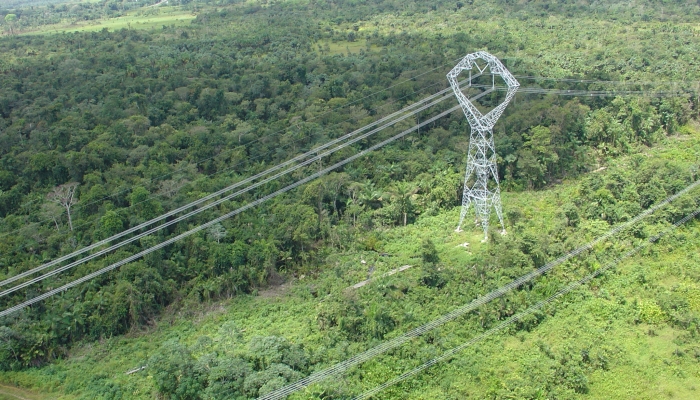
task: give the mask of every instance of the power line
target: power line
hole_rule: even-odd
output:
[[[680,95],[678,91],[663,91],[619,90],[581,90],[575,89],[571,90],[563,89],[550,89],[530,87],[520,87],[517,93],[534,94],[548,94],[570,96],[599,97],[626,96],[668,97]],[[509,87],[503,86],[496,86],[485,84],[472,84],[471,87],[478,88],[489,88],[500,92],[507,91]]]
[[[305,121],[310,122],[343,108],[351,106],[371,97],[408,82],[414,81],[417,78],[435,71],[447,65],[449,65],[454,61],[448,61],[434,68],[383,89],[374,92],[361,98],[324,112]],[[243,146],[236,147],[230,151],[240,150],[241,147],[245,148],[255,143],[284,132],[293,127],[301,127],[301,122],[257,138],[247,143]],[[86,204],[79,204],[74,208],[77,210],[93,205],[112,197],[127,192],[131,187],[117,191],[104,197]],[[386,103],[382,106],[396,102],[428,88],[438,85],[440,83],[435,83],[423,87],[411,93]],[[184,170],[184,167],[150,179],[150,182],[157,180]],[[193,162],[194,165],[200,164],[220,156],[220,154]],[[1,233],[0,237],[3,237],[25,228],[25,227],[8,232]],[[153,195],[142,201],[131,205],[129,207],[136,205],[157,197]],[[39,224],[51,221],[51,219],[45,219],[43,220],[30,223],[32,224]],[[223,172],[222,170],[206,176],[211,176]],[[296,139],[290,143],[295,143],[303,139]],[[235,166],[244,164],[246,162],[240,162]],[[346,122],[352,119],[350,118],[340,122]],[[272,154],[273,152],[269,152],[261,156]],[[250,133],[252,129],[243,133]],[[379,107],[373,109],[375,112]],[[82,223],[80,226],[86,225]]]
[[[503,321],[493,328],[473,338],[462,344],[447,351],[441,355],[426,362],[415,368],[353,398],[353,400],[361,400],[369,398],[387,388],[403,381],[420,373],[435,364],[449,359],[466,348],[499,331],[511,324],[531,314],[560,297],[581,286],[587,283],[608,270],[623,260],[635,254],[649,245],[656,242],[663,237],[699,214],[700,214],[700,209],[695,210],[669,228],[645,241],[641,244],[619,256],[602,267],[580,279],[562,288],[546,299],[540,301],[523,311],[514,315]]]
[[[258,187],[277,179],[282,176],[308,165],[350,145],[366,138],[417,113],[452,97],[448,95],[422,106],[416,110],[393,121],[352,139],[336,148],[317,155],[287,170],[278,173],[254,184],[244,189],[240,190],[179,217],[116,244],[54,270],[50,272],[0,292],[1,297],[74,267],[132,242],[136,241],[157,231],[186,219]],[[40,271],[71,257],[69,255],[0,282],[0,286],[14,281]],[[95,248],[110,241],[109,238],[88,247]],[[122,236],[138,229],[133,228],[115,236]],[[169,215],[165,214],[157,219],[163,219]]]
[[[673,91],[602,91],[580,90],[565,90],[551,89],[529,88],[522,88],[518,93],[535,94],[547,94],[569,96],[598,97],[630,96],[662,97],[671,97],[676,96],[680,93]],[[498,88],[495,90],[503,90]]]
[[[353,132],[343,137],[327,143],[319,148],[296,157],[263,172],[255,175],[217,192],[151,220],[70,254],[0,282],[0,287],[52,266],[143,228],[193,206],[212,199],[221,194],[282,168],[306,157],[311,153],[316,153],[320,149],[324,149],[338,143],[348,137],[376,124],[391,118],[443,93],[450,90],[448,88],[401,110],[379,120],[374,123]],[[168,225],[164,224],[140,235],[85,258],[70,264],[50,273],[0,293],[3,296],[67,269],[134,241]],[[551,93],[575,95],[579,94],[598,95],[605,95],[605,92],[569,91],[555,91],[547,89],[537,89],[525,88],[523,92],[536,93]],[[237,192],[233,196],[238,195],[306,165],[313,161],[307,161],[286,172],[274,176],[254,185],[246,190]],[[229,196],[170,222],[174,223],[219,204],[233,197]],[[391,123],[393,124],[445,99],[445,98],[421,108],[402,118]],[[508,88],[492,87],[492,90],[504,90]],[[373,133],[390,125],[388,124],[370,133]],[[346,144],[338,147],[334,152],[348,145]],[[476,87],[486,87],[486,85],[472,85]],[[629,92],[638,95],[641,92]],[[479,97],[488,93],[482,92]],[[330,154],[330,152],[326,152],[323,156]],[[311,160],[321,158],[318,156]]]
[[[352,161],[397,139],[460,108],[454,107],[448,110],[380,143],[360,152],[355,155],[286,187],[193,229],[134,255],[48,292],[0,312],[0,317],[6,316],[23,308],[80,284],[93,278],[162,248],[176,241],[205,229],[217,223],[240,213],[261,203],[295,188],[328,172]],[[573,251],[546,265],[535,276],[531,273],[492,293],[495,294],[489,301],[538,276],[557,265],[582,252],[640,219],[676,198],[696,186],[697,181],[675,195],[674,195],[622,225],[612,230],[607,234],[595,240],[588,245]],[[453,312],[435,322],[423,332],[413,331],[401,343],[420,335],[463,314]],[[343,371],[355,364],[362,362],[356,359],[354,363],[342,366]],[[393,346],[389,346],[374,355],[388,350],[401,344],[397,343]],[[478,96],[487,95],[487,91]],[[278,397],[262,397],[266,398],[280,398]],[[300,387],[306,386],[311,383],[307,383]],[[476,301],[469,304],[475,305]],[[486,299],[488,295],[481,298]]]
[[[621,231],[633,225],[650,214],[699,186],[700,181],[695,181],[675,194],[670,196],[631,219],[619,225],[585,245],[571,251],[548,263],[536,270],[524,275],[517,279],[446,314],[441,317],[365,351],[323,370],[314,373],[293,383],[260,397],[259,400],[275,400],[282,399],[291,394],[308,386],[344,372],[354,366],[365,362],[385,352],[400,346],[409,341],[470,312],[488,302],[503,295],[545,273],[566,261],[590,249]]]
[[[40,295],[0,312],[0,318],[9,315],[39,301],[43,300],[112,270],[160,249],[179,240],[192,235],[262,203],[312,180],[344,165],[364,155],[398,139],[458,109],[458,105],[418,124],[392,137],[370,147],[331,166],[317,172],[292,184],[287,186],[206,223],[198,226],[188,231],[119,261],[92,273],[86,275],[69,283]]]
[[[573,96],[602,97],[644,95],[651,97],[664,97],[678,95],[678,92],[625,91],[621,92],[544,89],[522,88],[518,92],[534,94],[553,94]],[[517,75],[516,78],[539,80],[547,80],[565,82],[604,84],[631,85],[657,84],[659,85],[685,83],[689,82],[674,82],[670,81],[648,82],[604,81],[566,78],[553,78]],[[359,99],[327,111],[308,120],[306,122],[312,121],[337,110],[356,104],[363,100],[432,72],[451,63],[447,62],[439,66],[396,84],[370,94]],[[124,193],[131,188],[126,188],[99,199],[86,204],[78,204],[75,209],[77,210],[95,204],[112,197]],[[242,147],[247,147],[254,143],[284,132],[290,128],[285,128],[257,138]],[[150,183],[157,180],[184,170],[181,168],[150,179]],[[436,84],[428,85],[396,100],[388,102],[393,103],[425,89],[438,85]],[[247,160],[220,171],[207,175],[209,177],[226,171],[251,160]],[[132,207],[160,196],[155,194],[139,202],[129,205]],[[218,155],[192,162],[196,165],[213,159],[221,155]],[[22,227],[9,232],[0,233],[0,237],[7,236],[27,227]],[[51,221],[51,218],[29,223],[32,224],[39,224]],[[256,159],[276,152],[272,151],[253,158]],[[236,147],[230,151],[240,151],[241,147]],[[77,227],[88,225],[87,223],[77,224]],[[289,127],[298,127],[302,124],[294,124]],[[303,139],[301,138],[290,142],[295,143]],[[476,88],[483,85],[471,85]],[[690,81],[690,83],[697,83],[697,81]],[[491,75],[489,72],[482,75]],[[349,118],[342,122],[348,122]],[[243,133],[250,133],[250,130]]]
[[[700,81],[630,81],[585,79],[571,78],[563,78],[547,77],[524,75],[514,75],[515,78],[539,81],[547,81],[573,83],[594,84],[605,85],[628,86],[636,86],[634,85],[643,86],[647,85],[666,86],[676,86],[683,85],[687,86],[692,85],[697,85]],[[493,74],[486,72],[483,74],[490,76],[495,74]]]
[[[638,82],[632,81],[609,81],[585,79],[567,78],[561,78],[543,77],[523,75],[515,75],[515,77],[519,79],[538,80],[565,82],[580,83],[601,84],[624,85],[681,85],[696,84],[700,81],[642,81]]]
[[[138,230],[203,202],[210,200],[219,195],[284,167],[307,156],[311,153],[316,153],[320,149],[329,147],[363,130],[376,124],[389,119],[445,92],[450,89],[444,90],[362,128],[324,145],[320,148],[294,158],[256,175],[246,179],[194,202],[106,239],[33,269],[17,275],[0,282],[0,287],[50,267]],[[171,221],[117,244],[43,275],[1,292],[0,297],[4,296],[13,292],[107,253],[122,246],[133,242],[139,239],[215,206],[234,197],[253,189],[304,166],[332,152],[326,152],[302,163],[289,170],[257,183],[246,189],[242,190]],[[437,101],[423,107],[402,118],[375,130],[369,133],[369,135],[427,108],[446,98],[447,96]],[[552,93],[552,90],[542,89],[532,90],[527,88],[523,90],[532,93]],[[340,146],[332,151],[336,151],[361,139],[356,139],[350,143]],[[566,94],[576,95],[582,93],[581,91],[566,91]],[[471,85],[475,87],[487,88],[489,85]],[[504,90],[508,88],[492,87],[492,90]],[[597,93],[583,92],[590,95],[601,94]],[[482,92],[479,97],[488,93]],[[367,137],[367,133],[360,138]],[[556,91],[560,93],[565,91]]]
[[[279,148],[284,148],[303,140],[307,135],[301,138],[298,138],[275,149],[260,155],[252,157],[223,169],[204,176],[205,179],[231,170],[238,166],[244,165],[252,160],[256,160],[272,154],[276,153]],[[380,106],[374,108],[369,111],[377,111],[382,108],[401,100],[426,89],[439,85],[439,83],[435,83],[423,87],[397,99],[391,100]],[[104,200],[122,193],[126,193],[131,187],[118,191],[97,200],[92,201],[86,204],[79,204],[73,209],[75,210],[99,203]],[[290,128],[284,129],[256,139],[242,146],[236,147],[230,151],[241,150],[251,144],[278,133],[285,131]],[[152,194],[143,200],[129,205],[128,208],[141,204],[161,196],[160,194]],[[151,184],[155,180],[177,173],[186,169],[182,168],[177,170],[166,173],[155,178],[150,179]],[[193,162],[194,166],[195,165],[211,160],[221,155],[221,153],[215,156]],[[8,232],[0,233],[1,238],[26,228],[26,226]],[[309,122],[337,109],[342,108],[342,106],[332,110],[321,114],[306,121]],[[39,224],[52,221],[48,218],[43,220],[29,223],[29,225]],[[89,221],[74,225],[76,228],[91,224],[93,223]],[[351,117],[337,123],[348,122],[354,118]],[[300,123],[289,126],[292,127],[300,127]],[[61,215],[65,212],[61,210]]]
[[[219,191],[211,194],[203,198],[108,238],[30,270],[19,274],[0,282],[0,287],[38,272],[117,239],[199,204],[212,199],[222,194],[282,168],[311,155],[316,154],[315,156],[285,171],[276,174],[252,185],[177,218],[155,227],[147,231],[73,262],[41,276],[22,283],[4,291],[0,292],[1,297],[102,255],[197,214],[274,180],[359,141],[451,97],[448,95],[431,102],[427,102],[451,90],[448,88],[368,125],[325,144],[318,148],[289,160]],[[393,118],[420,105],[420,107],[392,121],[355,138],[325,153],[318,152],[352,137],[366,129]],[[484,91],[479,97],[488,93]]]

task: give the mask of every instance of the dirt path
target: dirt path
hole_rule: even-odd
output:
[[[55,399],[58,397],[55,395],[42,393],[18,387],[11,384],[4,384],[0,383],[0,400],[44,400]],[[66,396],[64,395],[60,398],[73,398],[73,396]]]
[[[412,267],[412,265],[405,265],[387,272],[375,278],[371,278],[360,282],[347,288],[346,289],[346,290],[351,289],[357,289],[366,285],[371,282],[375,279],[378,279],[393,275],[399,272],[401,272]]]
[[[168,3],[168,0],[161,0],[161,1],[157,3],[146,7],[147,8],[154,7],[164,4],[164,3]]]
[[[265,298],[275,298],[280,297],[284,295],[288,292],[292,285],[291,281],[285,283],[276,285],[272,285],[258,292],[258,296]]]
[[[16,399],[23,400],[35,400],[40,397],[33,396],[25,391],[21,389],[11,386],[0,384],[0,399],[5,399],[12,400]],[[23,397],[25,396],[32,396],[30,397]]]

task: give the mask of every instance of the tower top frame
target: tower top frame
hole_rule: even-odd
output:
[[[492,129],[495,124],[520,86],[519,82],[515,78],[506,68],[500,60],[488,52],[483,51],[480,51],[466,55],[447,75],[447,78],[472,128]],[[480,75],[488,72],[494,77],[499,75],[505,83],[507,88],[506,99],[501,103],[490,111],[484,116],[465,95],[460,89],[458,78],[464,71],[469,71],[470,75],[470,80],[469,84],[471,87],[471,73],[477,71]],[[482,60],[486,63],[484,67],[480,67],[476,60]],[[492,88],[496,87],[493,79],[493,83]]]

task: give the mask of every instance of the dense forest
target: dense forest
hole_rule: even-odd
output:
[[[0,41],[0,276],[8,278],[177,208],[349,132],[447,87],[445,74],[463,55],[483,48],[499,57],[526,88],[640,91],[651,95],[597,97],[519,94],[494,129],[503,195],[520,206],[505,206],[508,235],[474,247],[467,258],[453,259],[438,239],[472,241],[473,231],[460,240],[435,233],[436,226],[454,231],[454,209],[460,205],[469,126],[458,112],[310,183],[175,244],[1,320],[0,368],[6,381],[38,387],[32,376],[52,375],[52,389],[74,397],[253,398],[301,378],[320,368],[473,298],[527,272],[639,213],[695,180],[698,173],[696,118],[700,115],[697,62],[700,6],[684,2],[563,1],[559,2],[463,1],[313,1],[181,2],[198,14],[188,27],[164,25],[156,30],[127,29],[45,35],[21,35],[23,29],[73,18],[110,18],[143,5],[113,1],[39,5],[0,11],[6,34]],[[82,381],[50,371],[85,345],[142,333],[219,301],[247,301],[270,284],[297,279],[317,279],[294,290],[306,304],[313,301],[306,342],[297,333],[255,334],[232,321],[219,323],[216,333],[188,343],[169,338],[136,361],[147,365],[149,383],[121,384],[100,373]],[[436,113],[434,108],[292,174],[65,273],[0,298],[3,309],[57,287],[246,204],[397,133]],[[532,393],[495,387],[483,397],[566,398],[588,392],[587,376],[606,369],[618,357],[613,349],[596,349],[582,357],[556,353],[538,345],[555,366],[555,379],[543,372],[532,378]],[[571,265],[566,273],[555,274],[469,316],[463,328],[485,329],[536,301],[573,277],[614,257],[606,247]],[[636,323],[664,322],[687,333],[689,346],[697,345],[700,323],[696,287],[683,285],[639,314]],[[338,288],[367,278],[346,260],[359,257],[386,268],[400,261],[421,267],[403,280],[370,288],[382,296],[344,295]],[[699,207],[697,199],[685,199],[619,239],[618,249],[638,242]],[[349,398],[365,377],[352,374],[353,383],[311,390],[300,398]],[[656,151],[678,135],[695,139],[675,150],[683,157],[657,157]],[[544,314],[518,324],[515,332],[529,332],[546,319]],[[540,210],[526,200],[542,196],[558,205]],[[429,312],[409,309],[433,300],[441,304]],[[495,94],[483,99],[485,107],[499,101]],[[55,201],[70,192],[70,201]]]

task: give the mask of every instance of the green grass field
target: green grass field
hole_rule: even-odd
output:
[[[42,400],[47,399],[52,397],[44,396],[33,392],[28,390],[22,389],[12,386],[4,385],[0,384],[0,400]]]
[[[63,24],[47,25],[35,30],[22,32],[21,35],[34,35],[77,32],[85,32],[98,31],[105,29],[112,31],[123,29],[157,29],[163,26],[182,26],[187,25],[197,16],[188,11],[183,11],[174,7],[164,7],[156,14],[146,15],[140,10],[130,12],[129,15],[105,20],[93,21],[84,21],[68,24]]]
[[[319,41],[316,45],[316,49],[321,52],[331,55],[342,54],[357,54],[362,50],[367,51],[367,40],[362,39],[351,42],[347,41],[340,41],[336,42],[330,41]],[[368,50],[373,51],[378,49],[375,45]]]

